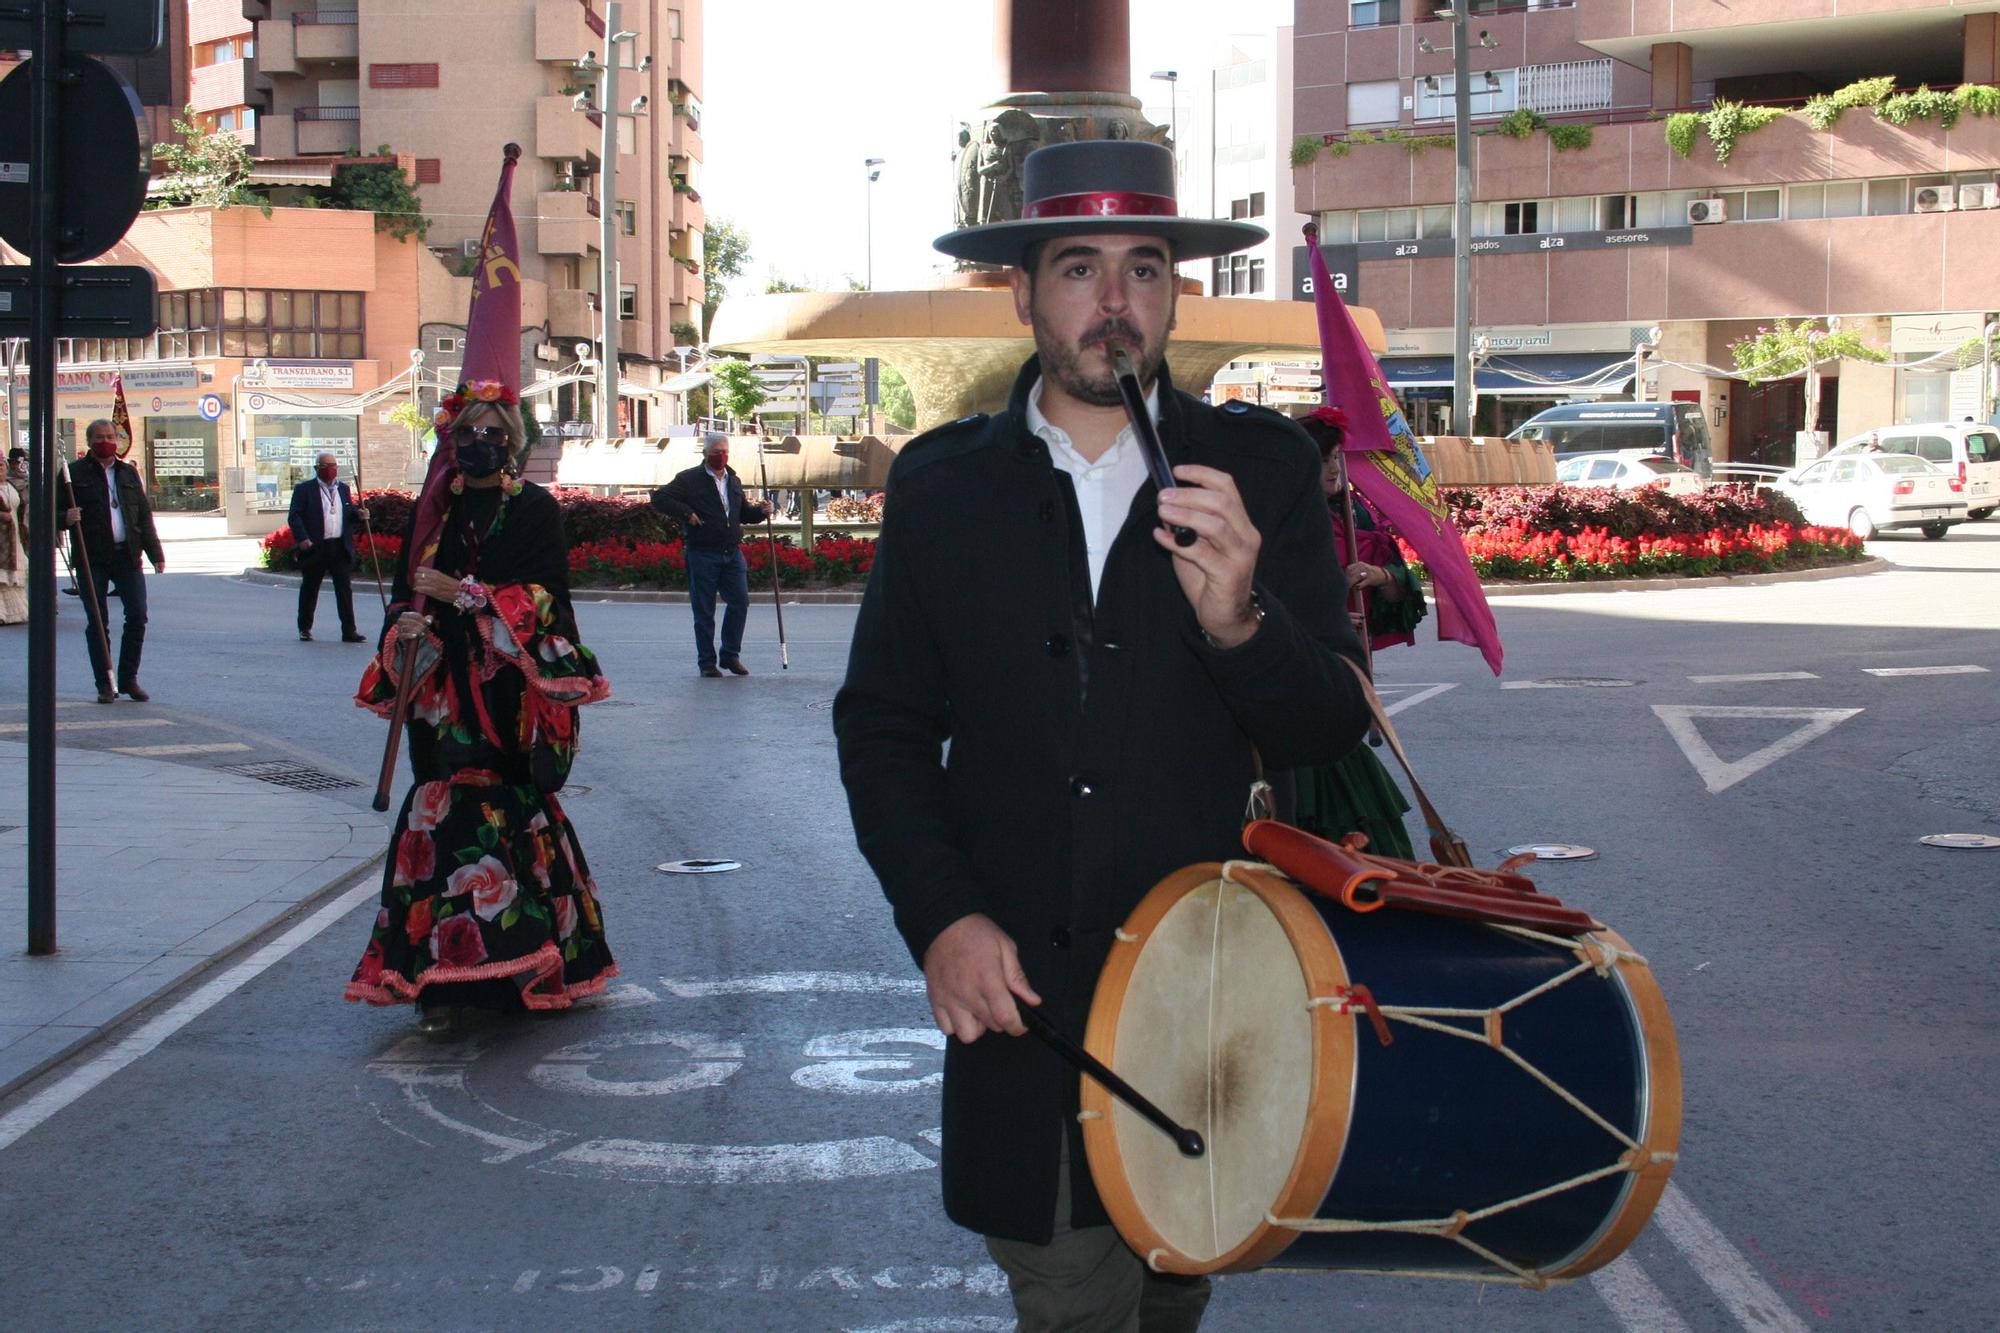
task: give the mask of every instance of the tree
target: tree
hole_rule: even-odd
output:
[[[881,411],[888,421],[904,429],[914,429],[916,414],[913,392],[900,372],[893,367],[885,364],[881,368],[878,382]]]
[[[798,293],[812,291],[814,288],[786,277],[772,269],[768,275],[764,290],[765,294]]]
[[[732,221],[719,217],[711,217],[703,234],[703,270],[707,299],[701,320],[700,341],[706,344],[715,313],[722,301],[726,283],[740,276],[746,271],[750,256],[750,237]]]
[[[156,156],[166,169],[160,181],[160,191],[146,202],[148,208],[193,206],[225,209],[238,203],[257,204],[268,214],[270,205],[247,187],[252,164],[248,147],[231,131],[205,131],[197,124],[195,109],[190,105],[173,122],[174,131],[181,136],[181,142],[157,145]]]
[[[711,388],[715,405],[724,414],[733,420],[746,419],[768,398],[749,363],[741,360],[725,360],[711,363],[713,374]]]
[[[336,166],[328,198],[329,207],[374,212],[376,230],[388,232],[397,239],[425,239],[429,224],[413,184],[400,165],[393,162]],[[389,145],[380,145],[377,156],[393,156]]]

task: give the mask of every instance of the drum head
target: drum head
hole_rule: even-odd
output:
[[[1345,980],[1331,936],[1299,891],[1277,878],[1233,866],[1230,880],[1214,865],[1193,867],[1163,882],[1142,902],[1113,951],[1099,986],[1086,1039],[1090,1049],[1175,1119],[1201,1133],[1208,1148],[1203,1158],[1183,1158],[1167,1136],[1086,1078],[1083,1104],[1104,1116],[1085,1120],[1086,1143],[1099,1192],[1128,1243],[1161,1270],[1188,1273],[1256,1266],[1289,1243],[1293,1234],[1269,1226],[1266,1215],[1308,1211],[1323,1196],[1338,1163],[1354,1074],[1354,1019],[1335,1010],[1307,1006],[1313,995],[1328,995]]]

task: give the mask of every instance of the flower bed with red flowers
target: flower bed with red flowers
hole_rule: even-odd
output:
[[[356,566],[363,571],[372,571],[378,562],[385,580],[391,579],[402,549],[401,535],[389,536],[378,532],[371,536],[365,533],[355,536]],[[274,570],[297,570],[299,566],[295,538],[289,528],[282,528],[265,536],[260,543],[260,553],[264,568]]]
[[[1480,579],[1558,582],[1657,576],[1703,576],[1730,573],[1767,572],[1854,560],[1862,555],[1861,543],[1846,531],[1782,522],[1691,534],[1673,533],[1624,537],[1600,527],[1585,527],[1574,533],[1534,531],[1521,522],[1464,533],[1463,544]],[[1402,551],[1420,578],[1427,574],[1406,543]]]

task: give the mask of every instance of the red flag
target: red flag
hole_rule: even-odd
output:
[[[1438,636],[1477,647],[1496,676],[1502,672],[1503,650],[1497,626],[1431,470],[1386,380],[1336,289],[1319,247],[1317,227],[1308,223],[1305,229],[1318,323],[1327,404],[1344,412],[1347,419],[1344,448],[1351,482],[1389,526],[1418,553],[1430,576],[1436,605]]]
[[[112,380],[113,398],[112,423],[124,441],[118,450],[119,459],[124,459],[129,455],[134,443],[129,412],[122,382],[122,374],[114,372]]]
[[[521,147],[508,142],[495,195],[479,243],[478,265],[473,275],[461,380],[455,391],[444,399],[435,417],[436,443],[418,502],[405,555],[411,569],[428,564],[434,555],[456,470],[452,423],[467,406],[478,401],[519,405],[521,310],[519,250],[509,197]]]

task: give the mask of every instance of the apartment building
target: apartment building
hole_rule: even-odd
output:
[[[429,227],[426,242],[451,270],[466,269],[487,210],[505,141],[524,145],[514,198],[524,280],[547,286],[546,320],[529,340],[528,380],[548,379],[577,361],[577,344],[599,344],[604,301],[617,311],[622,386],[618,434],[653,434],[650,401],[705,300],[701,269],[704,216],[699,187],[702,0],[623,0],[620,27],[630,38],[609,42],[601,6],[589,0],[448,0],[234,0],[255,24],[256,152],[264,160],[323,161],[383,147],[411,159]],[[455,308],[423,310],[422,346],[432,367],[450,367],[461,350],[464,301]],[[577,431],[593,418],[592,389],[586,381],[530,402],[545,425]],[[601,109],[578,97],[597,85],[586,57],[619,61],[620,107]],[[601,221],[608,209],[617,218],[616,288],[602,292]],[[603,161],[603,114],[614,115],[615,161]]]
[[[1862,7],[1825,0],[1584,0],[1506,4],[1474,0],[1468,38],[1473,122],[1472,325],[1486,346],[1477,375],[1480,431],[1502,431],[1555,400],[1632,394],[1633,347],[1658,337],[1640,393],[1701,403],[1729,459],[1789,463],[1806,406],[1799,380],[1753,385],[1731,374],[1731,347],[1777,317],[1831,317],[1891,359],[1880,365],[1850,360],[1828,370],[1817,427],[1837,436],[1893,421],[1958,418],[1980,409],[1979,371],[1935,357],[1980,336],[2000,297],[2000,117],[1881,116],[1861,104],[1830,120],[1805,114],[1808,99],[1885,75],[1901,90],[2000,82],[2000,14],[1947,0],[1885,0]],[[1330,261],[1389,330],[1388,371],[1421,429],[1444,427],[1452,377],[1454,144],[1453,26],[1413,0],[1297,0],[1293,35],[1295,147],[1319,150],[1294,170],[1299,209],[1317,217]],[[1720,100],[1778,109],[1768,123],[1735,133],[1725,156],[1700,128],[1684,157],[1667,137]]]

